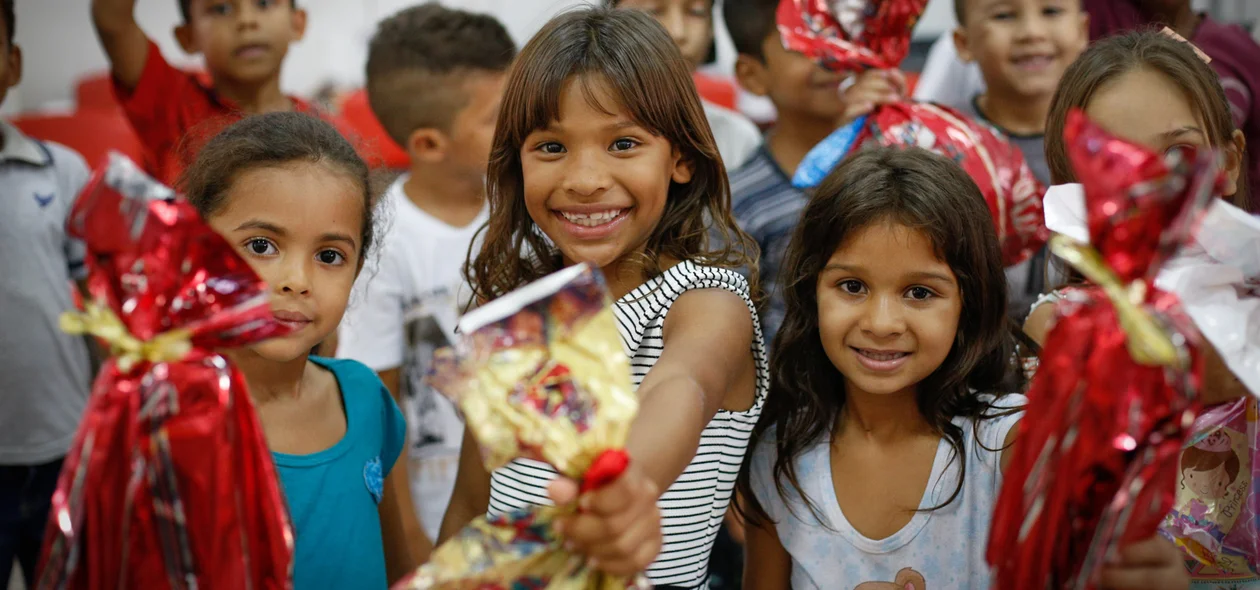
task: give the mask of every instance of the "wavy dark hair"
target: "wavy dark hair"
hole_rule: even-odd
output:
[[[529,216],[524,201],[521,150],[527,135],[558,120],[560,98],[567,83],[602,84],[637,124],[670,142],[695,169],[691,181],[684,184],[671,182],[662,217],[646,243],[641,261],[648,277],[659,276],[661,257],[732,269],[750,269],[750,286],[756,295],[756,244],[732,219],[728,179],[693,81],[689,66],[662,26],[641,11],[588,8],[566,12],[551,20],[521,51],[509,74],[493,142],[487,178],[487,193],[490,209],[481,252],[469,260],[467,275],[477,301],[489,301],[563,267],[561,256]]]
[[[770,390],[737,483],[737,509],[754,525],[770,519],[751,488],[751,459],[760,444],[774,444],[773,478],[780,497],[787,498],[791,487],[820,522],[827,521],[805,493],[797,475],[796,461],[811,447],[829,440],[846,403],[844,377],[827,357],[820,338],[817,296],[817,280],[831,256],[855,233],[874,224],[890,222],[913,228],[929,239],[939,257],[951,267],[959,285],[963,305],[953,346],[943,363],[917,386],[916,402],[924,419],[948,442],[962,471],[957,488],[939,508],[949,505],[960,494],[967,461],[963,460],[964,430],[952,422],[959,417],[982,420],[1011,413],[994,407],[1003,379],[1013,367],[1006,313],[1007,287],[998,239],[985,201],[972,179],[953,161],[921,149],[874,148],[851,155],[822,182],[807,205],[787,251],[783,278],[786,315],[772,349]],[[981,398],[980,392],[996,394],[992,399]]]

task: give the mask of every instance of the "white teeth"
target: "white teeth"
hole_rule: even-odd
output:
[[[588,214],[565,212],[560,213],[569,222],[586,227],[597,227],[610,222],[615,219],[625,211],[623,210],[610,210]]]
[[[894,352],[884,353],[863,349],[858,350],[862,355],[877,361],[889,361],[901,358],[907,355],[909,353],[901,352]]]

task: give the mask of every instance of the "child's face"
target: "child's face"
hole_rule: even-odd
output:
[[[1088,42],[1088,16],[1080,10],[1080,0],[958,0],[966,2],[965,21],[956,32],[955,39],[961,58],[978,63],[992,96],[1007,98],[1048,98],[1053,95],[1065,70],[1081,54]]]
[[[302,38],[305,28],[305,12],[292,7],[291,0],[192,0],[189,9],[189,23],[176,28],[176,35],[186,52],[204,54],[207,69],[215,76],[237,82],[258,82],[277,75],[290,44]]]
[[[647,11],[667,30],[683,55],[694,68],[703,63],[708,56],[713,40],[713,29],[712,16],[713,0],[621,0],[615,4],[620,8],[637,9]]]
[[[321,342],[340,324],[356,274],[360,255],[363,218],[363,191],[350,178],[317,163],[295,162],[283,166],[256,168],[239,174],[232,183],[221,210],[209,219],[210,225],[234,245],[270,288],[270,304],[276,319],[297,329],[293,333],[256,344],[250,349],[269,361],[284,362],[305,357],[312,347]]]
[[[1205,471],[1201,471],[1194,469],[1184,469],[1183,474],[1184,484],[1198,497],[1210,499],[1219,499],[1225,497],[1230,481],[1223,464],[1212,469]]]
[[[1196,112],[1183,89],[1162,73],[1144,68],[1137,68],[1116,77],[1099,88],[1085,107],[1086,114],[1110,134],[1158,152],[1164,152],[1175,147],[1183,146],[1200,148],[1211,144],[1206,124]],[[1234,194],[1241,165],[1241,133],[1237,135],[1227,148],[1231,155],[1226,160],[1227,176],[1226,197]]]
[[[824,350],[833,364],[845,377],[847,395],[885,395],[915,392],[915,386],[937,369],[952,350],[962,308],[962,298],[956,277],[948,264],[938,258],[929,239],[921,232],[893,222],[878,222],[852,234],[828,261],[817,282],[819,330]]]
[[[692,168],[666,138],[655,135],[636,123],[611,95],[600,79],[574,79],[567,82],[560,95],[558,120],[529,134],[521,148],[524,201],[530,217],[559,249],[566,263],[588,262],[606,270],[630,254],[641,250],[661,220],[671,182],[685,183],[691,180]]]
[[[809,119],[839,120],[845,110],[839,89],[845,75],[826,70],[804,55],[784,48],[779,33],[775,30],[762,44],[764,62],[747,55],[740,55],[737,70],[741,85],[752,93],[770,98],[781,116],[797,116]]]
[[[451,124],[448,136],[450,148],[443,166],[452,173],[464,177],[479,186],[483,186],[502,96],[505,74],[487,72],[471,74],[461,81],[467,96],[466,106],[458,111]]]

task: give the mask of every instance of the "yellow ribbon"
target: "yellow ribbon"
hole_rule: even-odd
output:
[[[1126,336],[1127,347],[1133,359],[1140,364],[1151,366],[1166,366],[1184,370],[1189,367],[1189,360],[1173,337],[1156,319],[1143,308],[1147,287],[1146,283],[1139,280],[1126,285],[1120,279],[1107,265],[1098,251],[1090,245],[1057,233],[1050,240],[1051,250],[1078,270],[1090,281],[1101,288],[1115,308],[1120,325]]]
[[[151,363],[174,362],[183,359],[192,349],[189,331],[181,329],[165,332],[147,341],[143,341],[130,334],[121,320],[109,307],[90,301],[85,304],[85,312],[66,312],[60,316],[60,328],[67,333],[77,335],[89,334],[110,343],[110,356],[114,357],[120,372],[128,372],[139,362],[146,361]]]

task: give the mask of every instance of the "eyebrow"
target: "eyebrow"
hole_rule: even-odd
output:
[[[285,229],[271,222],[256,219],[252,219],[244,222],[236,227],[235,231],[239,231],[252,229],[264,231],[279,236],[284,236],[288,234]],[[357,241],[352,237],[343,233],[331,232],[327,232],[319,235],[319,242],[344,242],[357,252],[358,246]]]
[[[914,281],[929,280],[934,280],[950,284],[956,282],[947,275],[934,272],[920,271],[908,274],[907,278]],[[835,263],[831,263],[826,265],[820,274],[826,273],[830,271],[836,271],[853,273],[858,274],[862,273],[865,269],[859,266],[853,266]]]
[[[1176,139],[1188,134],[1197,134],[1206,139],[1206,135],[1203,130],[1195,126],[1184,126],[1179,128],[1167,131],[1159,134],[1160,139],[1171,140]]]

